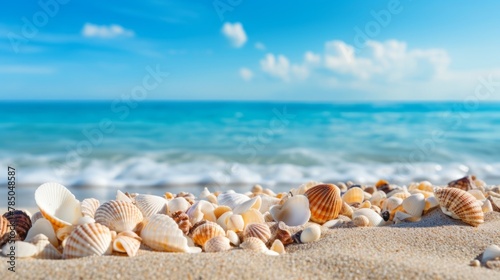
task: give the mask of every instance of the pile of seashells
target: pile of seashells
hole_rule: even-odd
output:
[[[294,243],[305,243],[317,241],[325,230],[344,227],[374,227],[403,222],[414,222],[433,209],[439,207],[447,215],[472,226],[478,226],[484,222],[484,212],[500,211],[500,192],[498,187],[487,187],[485,183],[471,175],[452,182],[446,187],[437,187],[426,181],[400,187],[381,180],[374,186],[363,186],[346,183],[328,184],[316,182],[308,182],[287,193],[275,193],[256,184],[248,193],[242,194],[232,191],[211,193],[206,187],[197,198],[192,194],[182,192],[176,195],[166,192],[164,197],[146,194],[131,194],[118,191],[115,199],[101,204],[97,199],[87,198],[80,202],[68,189],[57,183],[45,183],[35,191],[35,201],[40,211],[32,215],[22,211],[7,212],[0,218],[0,239],[3,252],[7,252],[12,244],[7,241],[15,238],[16,257],[30,257],[46,259],[66,259],[115,254],[135,256],[142,244],[156,251],[193,253],[226,251],[237,247],[272,255],[285,254],[285,246]],[[15,225],[15,237],[9,231],[9,224]]]

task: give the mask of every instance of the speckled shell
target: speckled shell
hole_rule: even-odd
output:
[[[342,200],[348,204],[351,205],[357,203],[362,203],[364,200],[364,192],[361,188],[355,187],[348,189],[346,193],[342,196]]]
[[[453,218],[462,220],[464,222],[473,226],[477,226],[484,222],[484,215],[480,205],[474,196],[467,192],[457,188],[441,188],[435,190],[435,195],[438,200],[440,205],[443,212]]]
[[[216,236],[225,236],[225,231],[216,223],[208,221],[206,221],[206,222],[198,226],[194,227],[191,233],[191,237],[196,245],[203,247],[206,242],[212,238]]]
[[[118,232],[127,231],[131,231],[135,230],[136,226],[143,220],[143,215],[139,208],[130,202],[111,200],[103,204],[96,210],[95,215],[95,221],[107,227],[111,230]]]
[[[263,241],[258,238],[254,237],[250,237],[240,244],[240,248],[244,249],[245,250],[250,250],[258,252],[266,253],[268,250],[268,249]]]
[[[116,237],[113,241],[113,251],[122,253],[126,253],[128,256],[132,257],[136,255],[139,250],[142,239],[135,233],[132,231],[125,231],[118,233]]]
[[[32,226],[31,219],[24,211],[18,210],[16,210],[11,212],[7,212],[2,216],[4,217],[8,220],[10,225],[15,225],[14,228],[16,232],[16,237],[13,239],[18,240],[25,240],[26,236],[27,236],[28,232]]]
[[[105,226],[98,223],[91,224],[85,224],[76,227],[67,238],[63,251],[63,258],[67,259],[74,258],[79,258],[89,256],[99,256],[111,253],[112,237],[110,230]]]
[[[312,224],[304,229],[301,233],[300,235],[300,239],[301,243],[307,243],[316,241],[320,239],[321,235],[321,228],[320,226],[316,224]]]
[[[26,241],[31,242],[35,236],[42,234],[51,242],[53,246],[57,247],[59,243],[55,232],[53,228],[51,223],[46,219],[45,218],[41,218],[36,221],[31,228],[28,233],[26,237]]]
[[[367,217],[363,215],[358,215],[360,216],[356,216],[352,221],[355,226],[360,227],[365,227],[369,226],[370,222],[368,218]]]
[[[340,191],[338,187],[332,184],[322,184],[313,187],[307,190],[305,194],[309,201],[309,206],[311,213],[311,221],[322,224],[329,220],[335,219],[338,215],[342,207],[342,199],[340,196]]]
[[[57,249],[49,240],[49,238],[43,234],[38,234],[34,236],[30,242],[35,245],[37,249],[37,253],[35,257],[41,259],[60,259],[62,258],[62,254]]]
[[[51,222],[55,230],[67,226],[77,223],[78,219],[82,217],[80,203],[70,191],[65,187],[57,183],[46,183],[38,187],[35,193],[35,201],[40,211],[45,218]]]
[[[271,236],[271,232],[269,227],[265,224],[259,223],[251,223],[247,225],[246,226],[244,230],[243,237],[244,241],[245,240],[250,237],[255,237],[260,239],[265,243],[269,240]]]
[[[99,208],[100,204],[99,200],[98,200],[94,198],[86,198],[88,199],[84,199],[81,203],[81,211],[83,216],[87,216],[93,218],[97,209]]]
[[[2,253],[5,257],[11,250],[9,249],[13,246],[15,249],[15,257],[18,258],[27,258],[34,257],[38,252],[36,246],[30,243],[22,241],[17,241],[11,244],[9,243],[3,245],[2,249]]]
[[[197,253],[201,252],[201,248],[193,247],[188,247],[188,241],[174,220],[170,216],[159,214],[155,214],[143,220],[143,227],[140,233],[143,243],[153,249],[153,250],[171,252],[182,252]]]
[[[223,236],[215,236],[206,242],[203,248],[205,252],[219,252],[226,251],[231,249],[230,241],[227,237]]]
[[[474,189],[478,188],[477,187],[475,184],[475,176],[469,176],[471,175],[464,177],[457,180],[452,181],[448,183],[448,187],[462,189],[460,190],[468,191]]]
[[[293,195],[295,196],[286,199],[283,204],[274,205],[270,208],[269,212],[277,223],[281,221],[290,226],[296,226],[305,224],[309,220],[311,216],[310,206],[309,201],[307,197],[303,195]]]
[[[164,198],[159,196],[143,194],[140,194],[135,197],[135,204],[139,209],[142,213],[144,218],[150,217],[154,214],[168,214],[168,209],[167,200]]]
[[[7,242],[9,238],[9,226],[10,224],[8,220],[3,216],[1,216],[0,219],[0,246],[1,246]]]

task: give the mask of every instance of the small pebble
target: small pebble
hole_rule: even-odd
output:
[[[475,259],[476,260],[472,260],[470,264],[470,266],[475,267],[480,267],[480,265],[481,265],[479,260]]]

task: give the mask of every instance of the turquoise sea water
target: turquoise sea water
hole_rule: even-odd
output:
[[[213,189],[248,187],[255,183],[284,190],[309,180],[333,182],[351,180],[362,183],[373,183],[381,177],[403,185],[416,180],[427,180],[442,184],[466,174],[475,174],[492,184],[500,184],[500,104],[444,103],[305,104],[297,103],[205,102],[153,102],[133,103],[104,102],[0,102],[0,165],[4,170],[8,166],[14,166],[18,173],[17,183],[21,192],[48,181],[55,181],[65,184],[77,192],[92,192],[102,196],[111,196],[117,188],[128,190],[148,189],[158,193],[187,189],[196,191],[200,186],[208,185]],[[6,171],[0,177],[5,182]]]

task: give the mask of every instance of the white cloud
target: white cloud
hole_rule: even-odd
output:
[[[242,79],[244,79],[246,81],[250,81],[253,77],[254,74],[253,73],[250,69],[246,68],[241,68],[239,71],[239,73]]]
[[[270,75],[281,79],[285,81],[288,81],[293,78],[304,79],[308,77],[309,73],[309,69],[304,65],[299,65],[291,64],[287,57],[283,55],[279,55],[275,56],[274,54],[268,53],[265,58],[260,61],[262,71],[266,72]]]
[[[82,30],[82,35],[85,37],[97,37],[104,38],[127,37],[132,37],[135,35],[133,31],[126,29],[119,25],[113,24],[108,26],[104,25],[98,25],[90,23],[85,23],[85,24]]]
[[[247,41],[247,37],[245,32],[241,23],[238,22],[233,24],[229,23],[226,23],[223,25],[222,32],[231,43],[234,47],[239,48],[243,46],[246,42]]]
[[[259,50],[265,50],[266,48],[266,47],[263,43],[259,42],[258,42],[256,43],[255,44],[255,48]]]

